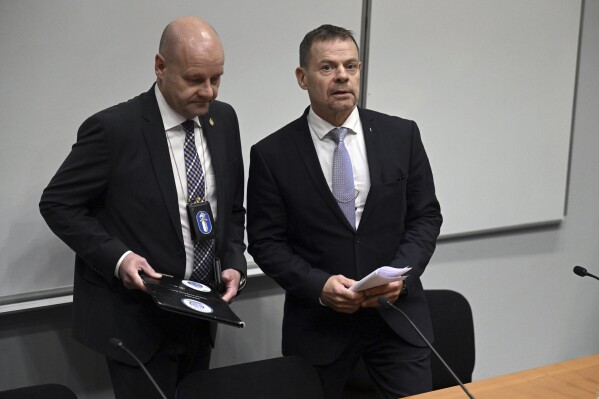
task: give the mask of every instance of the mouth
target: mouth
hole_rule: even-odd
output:
[[[353,93],[349,90],[336,90],[330,93],[332,94],[330,95],[335,96],[343,96],[352,95]]]

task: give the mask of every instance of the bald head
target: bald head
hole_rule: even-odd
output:
[[[162,34],[159,46],[159,53],[166,57],[170,56],[179,46],[205,46],[210,44],[222,47],[219,37],[213,27],[206,21],[198,17],[186,16],[174,20],[167,25]]]
[[[208,106],[216,97],[220,82],[220,78],[224,71],[224,51],[218,35],[209,23],[199,17],[181,17],[169,23],[163,32],[160,42],[159,51],[155,58],[155,71],[157,78],[157,84],[166,101],[175,111],[188,119],[205,114],[208,110]]]

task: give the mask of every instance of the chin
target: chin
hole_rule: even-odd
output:
[[[209,104],[205,104],[204,106],[195,107],[193,110],[193,114],[197,116],[202,116],[208,112],[209,110]]]
[[[336,102],[331,105],[331,109],[337,112],[348,111],[352,110],[356,104],[356,101],[345,101],[343,102]]]

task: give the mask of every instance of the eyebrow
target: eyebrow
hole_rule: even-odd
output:
[[[319,63],[339,63],[337,62],[339,61],[328,58],[325,58],[321,60],[320,59]],[[340,63],[356,62],[360,62],[359,59],[355,58],[351,58],[351,59],[341,61]]]

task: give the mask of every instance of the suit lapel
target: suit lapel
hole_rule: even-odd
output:
[[[362,215],[358,229],[366,223],[373,207],[375,206],[378,193],[378,188],[380,185],[380,180],[382,165],[380,142],[378,136],[382,133],[377,131],[374,122],[374,118],[368,115],[367,111],[359,108],[359,112],[363,130],[365,142],[370,179],[371,185]]]
[[[225,133],[220,130],[224,123],[218,123],[210,116],[211,112],[199,118],[204,136],[206,140],[212,164],[213,171],[215,176],[216,191],[217,199],[217,215],[224,215],[224,211],[223,207],[225,203],[224,199],[227,195],[225,192],[227,184],[218,184],[225,181],[226,166],[225,163],[227,158],[218,154],[226,154],[225,141]],[[223,217],[218,217],[215,221],[217,226]],[[222,230],[217,227],[216,229],[217,232]]]
[[[154,91],[154,85],[151,89],[143,98],[142,103],[142,131],[147,143],[154,172],[169,215],[173,226],[182,244],[183,240],[180,218],[175,180],[172,170],[169,151],[163,124],[155,96]]]

